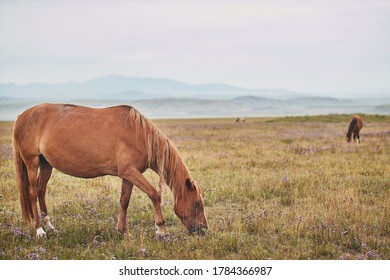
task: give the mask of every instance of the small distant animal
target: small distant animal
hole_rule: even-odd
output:
[[[236,123],[245,123],[245,118],[239,117],[241,118],[237,118],[236,120]]]
[[[363,126],[362,118],[358,115],[354,115],[350,123],[348,131],[346,135],[346,138],[347,142],[351,142],[351,138],[353,137],[354,141],[355,139],[357,143],[360,143],[360,135],[359,133]]]

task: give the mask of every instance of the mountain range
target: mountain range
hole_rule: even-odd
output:
[[[22,85],[10,84],[0,84],[0,120],[14,120],[16,116],[29,107],[44,102],[72,103],[96,107],[102,107],[120,104],[128,104],[138,108],[144,115],[153,118],[223,117],[255,116],[307,115],[335,113],[376,113],[389,114],[390,94],[373,98],[368,95],[364,95],[354,99],[348,98],[320,96],[315,94],[303,93],[282,89],[251,89],[223,84],[214,83],[194,85],[168,79],[129,77],[118,75],[109,75],[82,82],[75,82],[48,84],[36,83]]]

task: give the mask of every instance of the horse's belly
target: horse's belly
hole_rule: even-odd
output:
[[[92,144],[85,147],[84,145],[73,147],[75,146],[63,144],[63,146],[53,145],[49,145],[41,149],[41,153],[49,163],[52,166],[63,173],[73,176],[83,178],[92,178],[107,175],[116,175],[116,166],[115,153],[98,146]]]
[[[59,171],[65,174],[76,177],[83,178],[93,178],[102,176],[107,175],[116,175],[116,173],[113,169],[103,168],[99,168],[95,166],[85,166],[81,167],[81,166],[62,163],[60,164],[53,164],[52,166]]]

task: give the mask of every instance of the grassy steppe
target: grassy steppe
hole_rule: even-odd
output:
[[[153,121],[176,145],[194,177],[203,189],[209,226],[209,230],[205,237],[189,236],[173,211],[173,198],[168,186],[164,190],[163,213],[170,233],[169,237],[161,241],[156,240],[151,201],[135,187],[128,211],[129,238],[124,238],[116,232],[121,180],[114,177],[104,177],[86,180],[76,178],[54,171],[48,185],[47,202],[53,225],[58,229],[54,232],[49,231],[46,240],[37,240],[33,229],[22,222],[18,194],[15,185],[11,143],[12,123],[0,122],[0,259],[390,259],[390,229],[389,225],[390,179],[390,116],[363,116],[364,127],[361,133],[361,144],[346,143],[345,135],[351,116],[341,115],[328,116],[247,119],[245,124],[238,124],[232,119],[162,120]],[[159,178],[148,170],[146,177],[156,186]]]

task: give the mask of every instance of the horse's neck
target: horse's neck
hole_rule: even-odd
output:
[[[190,175],[187,167],[175,148],[170,144],[169,152],[165,154],[164,160],[157,165],[157,173],[160,177],[159,186],[160,190],[164,183],[167,184],[173,193],[175,200],[179,195],[183,194],[183,189],[185,186],[185,180],[190,177]]]
[[[354,128],[357,123],[357,119],[355,117],[351,122],[349,128],[348,133],[347,133],[349,137],[351,135]]]
[[[175,197],[176,197],[183,193],[183,189],[185,188],[185,180],[190,177],[189,172],[187,168],[174,145],[167,138],[161,134],[157,133],[152,138],[148,150],[149,155],[148,156],[149,159],[148,166],[150,168],[159,175],[160,179],[158,184],[160,193],[164,183],[168,185],[172,191]]]

